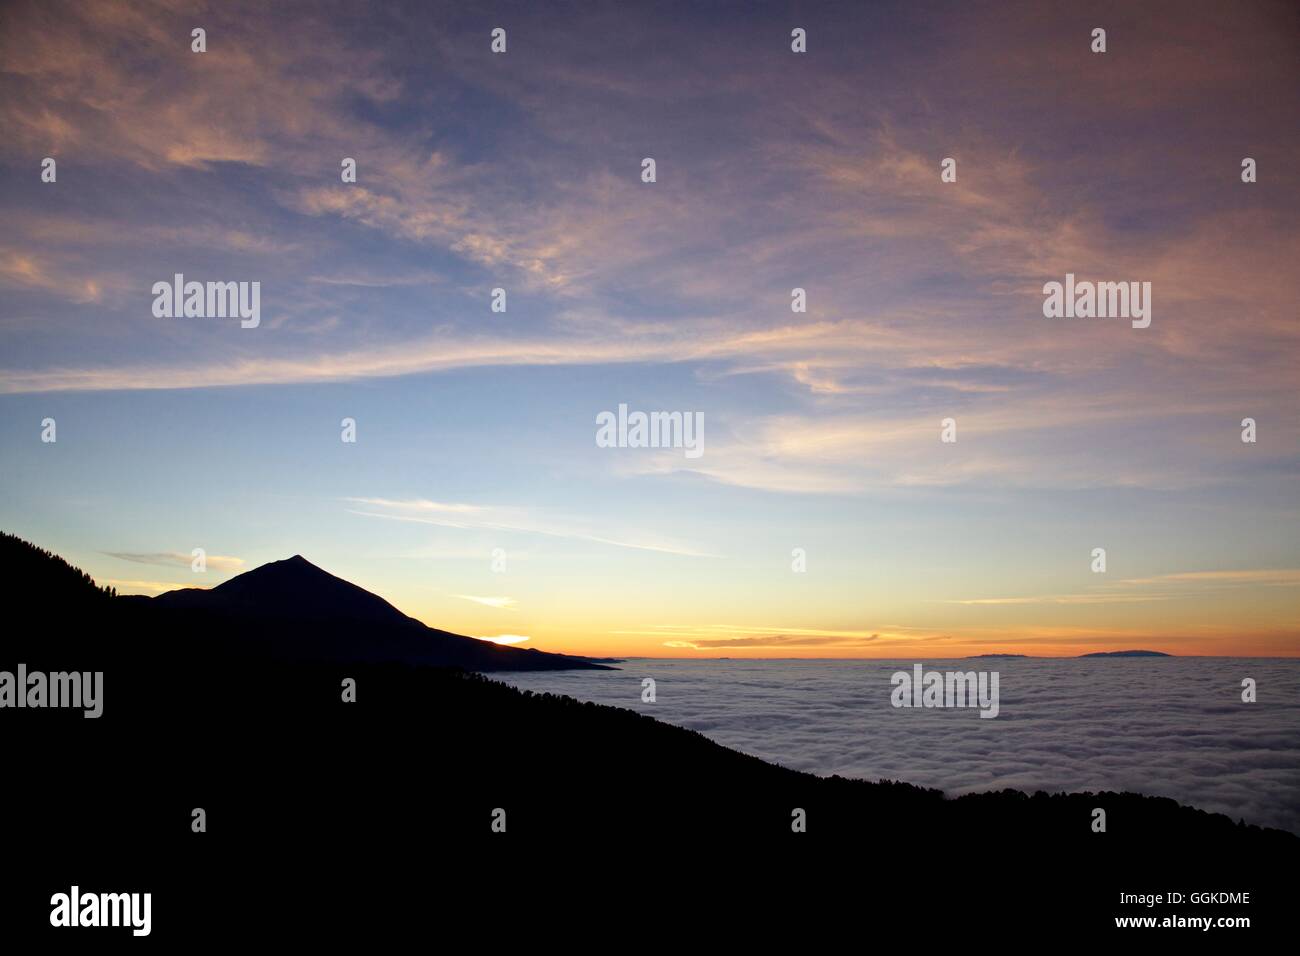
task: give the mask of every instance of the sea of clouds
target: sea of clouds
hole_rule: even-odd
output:
[[[630,659],[619,670],[511,674],[502,678],[515,686],[629,708],[702,733],[719,743],[789,767],[822,775],[896,779],[957,794],[1011,787],[1026,791],[1127,791],[1169,797],[1198,808],[1300,833],[1300,660],[1208,658],[925,660],[925,670],[997,670],[1000,674],[1000,716],[981,720],[978,709],[896,709],[890,705],[891,674],[911,670],[915,661],[713,661]],[[1241,681],[1248,676],[1257,682],[1258,702],[1243,704]],[[642,702],[642,679],[656,681],[656,702]]]

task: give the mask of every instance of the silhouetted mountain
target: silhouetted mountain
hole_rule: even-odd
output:
[[[1147,650],[1122,650],[1124,651],[1102,652],[1096,652],[1079,655],[1080,658],[1115,657],[1121,658],[1130,657],[1171,657],[1172,655],[1166,653]]]
[[[166,592],[152,599],[159,604],[172,607],[188,607],[256,614],[269,617],[339,619],[352,622],[388,625],[424,625],[404,614],[380,597],[321,569],[299,555],[259,566],[210,589],[188,588]]]
[[[426,627],[417,620],[407,616],[379,596],[318,568],[298,553],[291,558],[262,565],[211,588],[184,588],[160,594],[152,600],[165,607],[191,607],[270,619],[321,620],[385,627]]]
[[[432,628],[404,614],[382,598],[325,571],[298,556],[260,566],[210,589],[179,589],[155,597],[115,596],[113,589],[97,587],[90,576],[51,553],[10,534],[0,533],[0,553],[5,571],[4,585],[22,600],[14,616],[21,618],[24,609],[40,618],[32,627],[47,637],[33,643],[28,653],[40,659],[57,647],[81,646],[96,659],[109,651],[117,658],[199,651],[215,659],[266,658],[284,661],[383,661],[453,667],[486,672],[517,670],[608,669],[607,665],[585,658],[497,644]],[[17,627],[13,647],[23,646],[30,637]],[[109,646],[102,643],[109,634],[121,639]]]
[[[319,568],[298,554],[291,558],[262,565],[210,589],[189,588],[166,592],[152,599],[151,604],[170,610],[202,612],[210,619],[229,620],[236,628],[238,641],[255,634],[262,643],[259,651],[282,659],[398,661],[485,671],[589,668],[605,666],[589,659],[501,645],[428,627],[376,595]]]

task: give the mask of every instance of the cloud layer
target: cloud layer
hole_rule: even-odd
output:
[[[723,744],[799,770],[869,779],[895,779],[959,794],[1009,787],[1027,791],[1128,791],[1169,797],[1201,809],[1300,833],[1300,741],[1294,731],[1300,720],[1300,662],[1258,659],[1178,658],[1137,660],[926,660],[926,670],[997,670],[1000,675],[1000,716],[982,720],[976,710],[892,709],[890,674],[911,669],[913,662],[783,662],[632,660],[616,672],[580,672],[509,676],[513,685],[632,709],[698,731]],[[1240,681],[1253,676],[1260,690],[1257,704],[1242,704]],[[656,703],[641,703],[641,680],[648,676],[656,681]]]

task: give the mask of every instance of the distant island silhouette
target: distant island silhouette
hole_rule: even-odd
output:
[[[1121,658],[1130,657],[1170,657],[1174,655],[1162,652],[1147,650],[1120,650],[1122,651],[1099,652],[1095,652],[1079,655],[1082,658],[1115,657]]]
[[[1123,650],[1121,651],[1094,652],[1077,655],[1073,659],[1108,657],[1170,657],[1175,656],[1168,653],[1148,650]],[[1050,659],[1032,655],[1013,653],[987,653],[989,654],[970,655],[963,659]]]

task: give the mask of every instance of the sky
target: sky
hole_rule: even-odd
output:
[[[609,656],[946,657],[999,652],[1057,655],[1140,647],[1182,654],[1300,656],[1300,222],[1299,15],[1291,3],[954,3],[192,4],[10,2],[0,17],[0,526],[56,552],[123,594],[210,585],[293,553],[378,594],[434,627],[549,650]],[[1078,280],[1151,283],[1151,320],[1044,316],[1044,283]],[[195,282],[260,282],[260,319],[156,315],[153,287],[178,273]],[[620,407],[703,417],[702,449],[599,446],[597,418]]]

